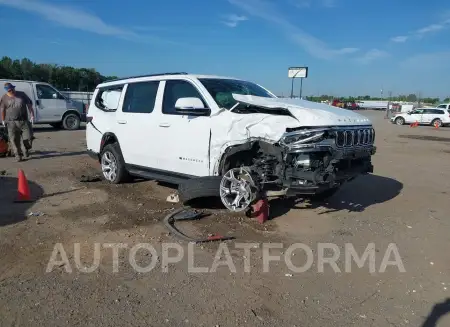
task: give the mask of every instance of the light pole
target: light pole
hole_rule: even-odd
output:
[[[301,100],[302,96],[302,90],[303,78],[301,78],[300,92],[299,97]]]
[[[302,79],[300,87],[300,98],[302,97],[302,93],[303,79],[308,77],[308,67],[290,67],[288,70],[288,78],[292,78],[291,87],[291,100],[294,96],[294,79],[298,77]]]

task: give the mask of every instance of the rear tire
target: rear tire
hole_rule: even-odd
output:
[[[432,126],[436,126],[437,125],[438,127],[442,127],[443,123],[442,125],[442,120],[438,119],[434,119],[431,124]]]
[[[69,113],[65,115],[63,119],[62,124],[65,130],[77,130],[80,128],[81,122],[80,116],[74,113]]]
[[[102,151],[100,158],[100,162],[102,170],[103,177],[110,183],[114,184],[118,184],[123,182],[127,180],[129,176],[125,168],[125,163],[118,143],[113,143],[105,146]]]
[[[220,176],[207,176],[190,179],[185,181],[178,186],[178,194],[180,202],[184,204],[192,200],[199,198],[220,197],[220,184],[222,177]]]

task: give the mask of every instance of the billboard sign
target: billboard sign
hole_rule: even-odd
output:
[[[308,74],[308,67],[290,67],[288,71],[288,77],[291,78],[307,78]]]

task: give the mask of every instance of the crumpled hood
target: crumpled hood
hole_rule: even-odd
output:
[[[274,98],[270,98],[247,95],[233,94],[234,99],[239,102],[269,109],[286,109],[298,120],[301,126],[309,126],[313,127],[318,126],[335,126],[358,125],[371,125],[371,121],[364,116],[350,110],[339,108],[325,104],[298,99]]]

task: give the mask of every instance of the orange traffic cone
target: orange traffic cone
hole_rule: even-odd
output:
[[[419,125],[417,121],[413,123],[409,126],[412,127],[417,127]]]
[[[14,202],[29,202],[31,201],[30,192],[29,186],[26,178],[24,173],[22,169],[19,169],[18,178],[18,189],[17,200]]]

